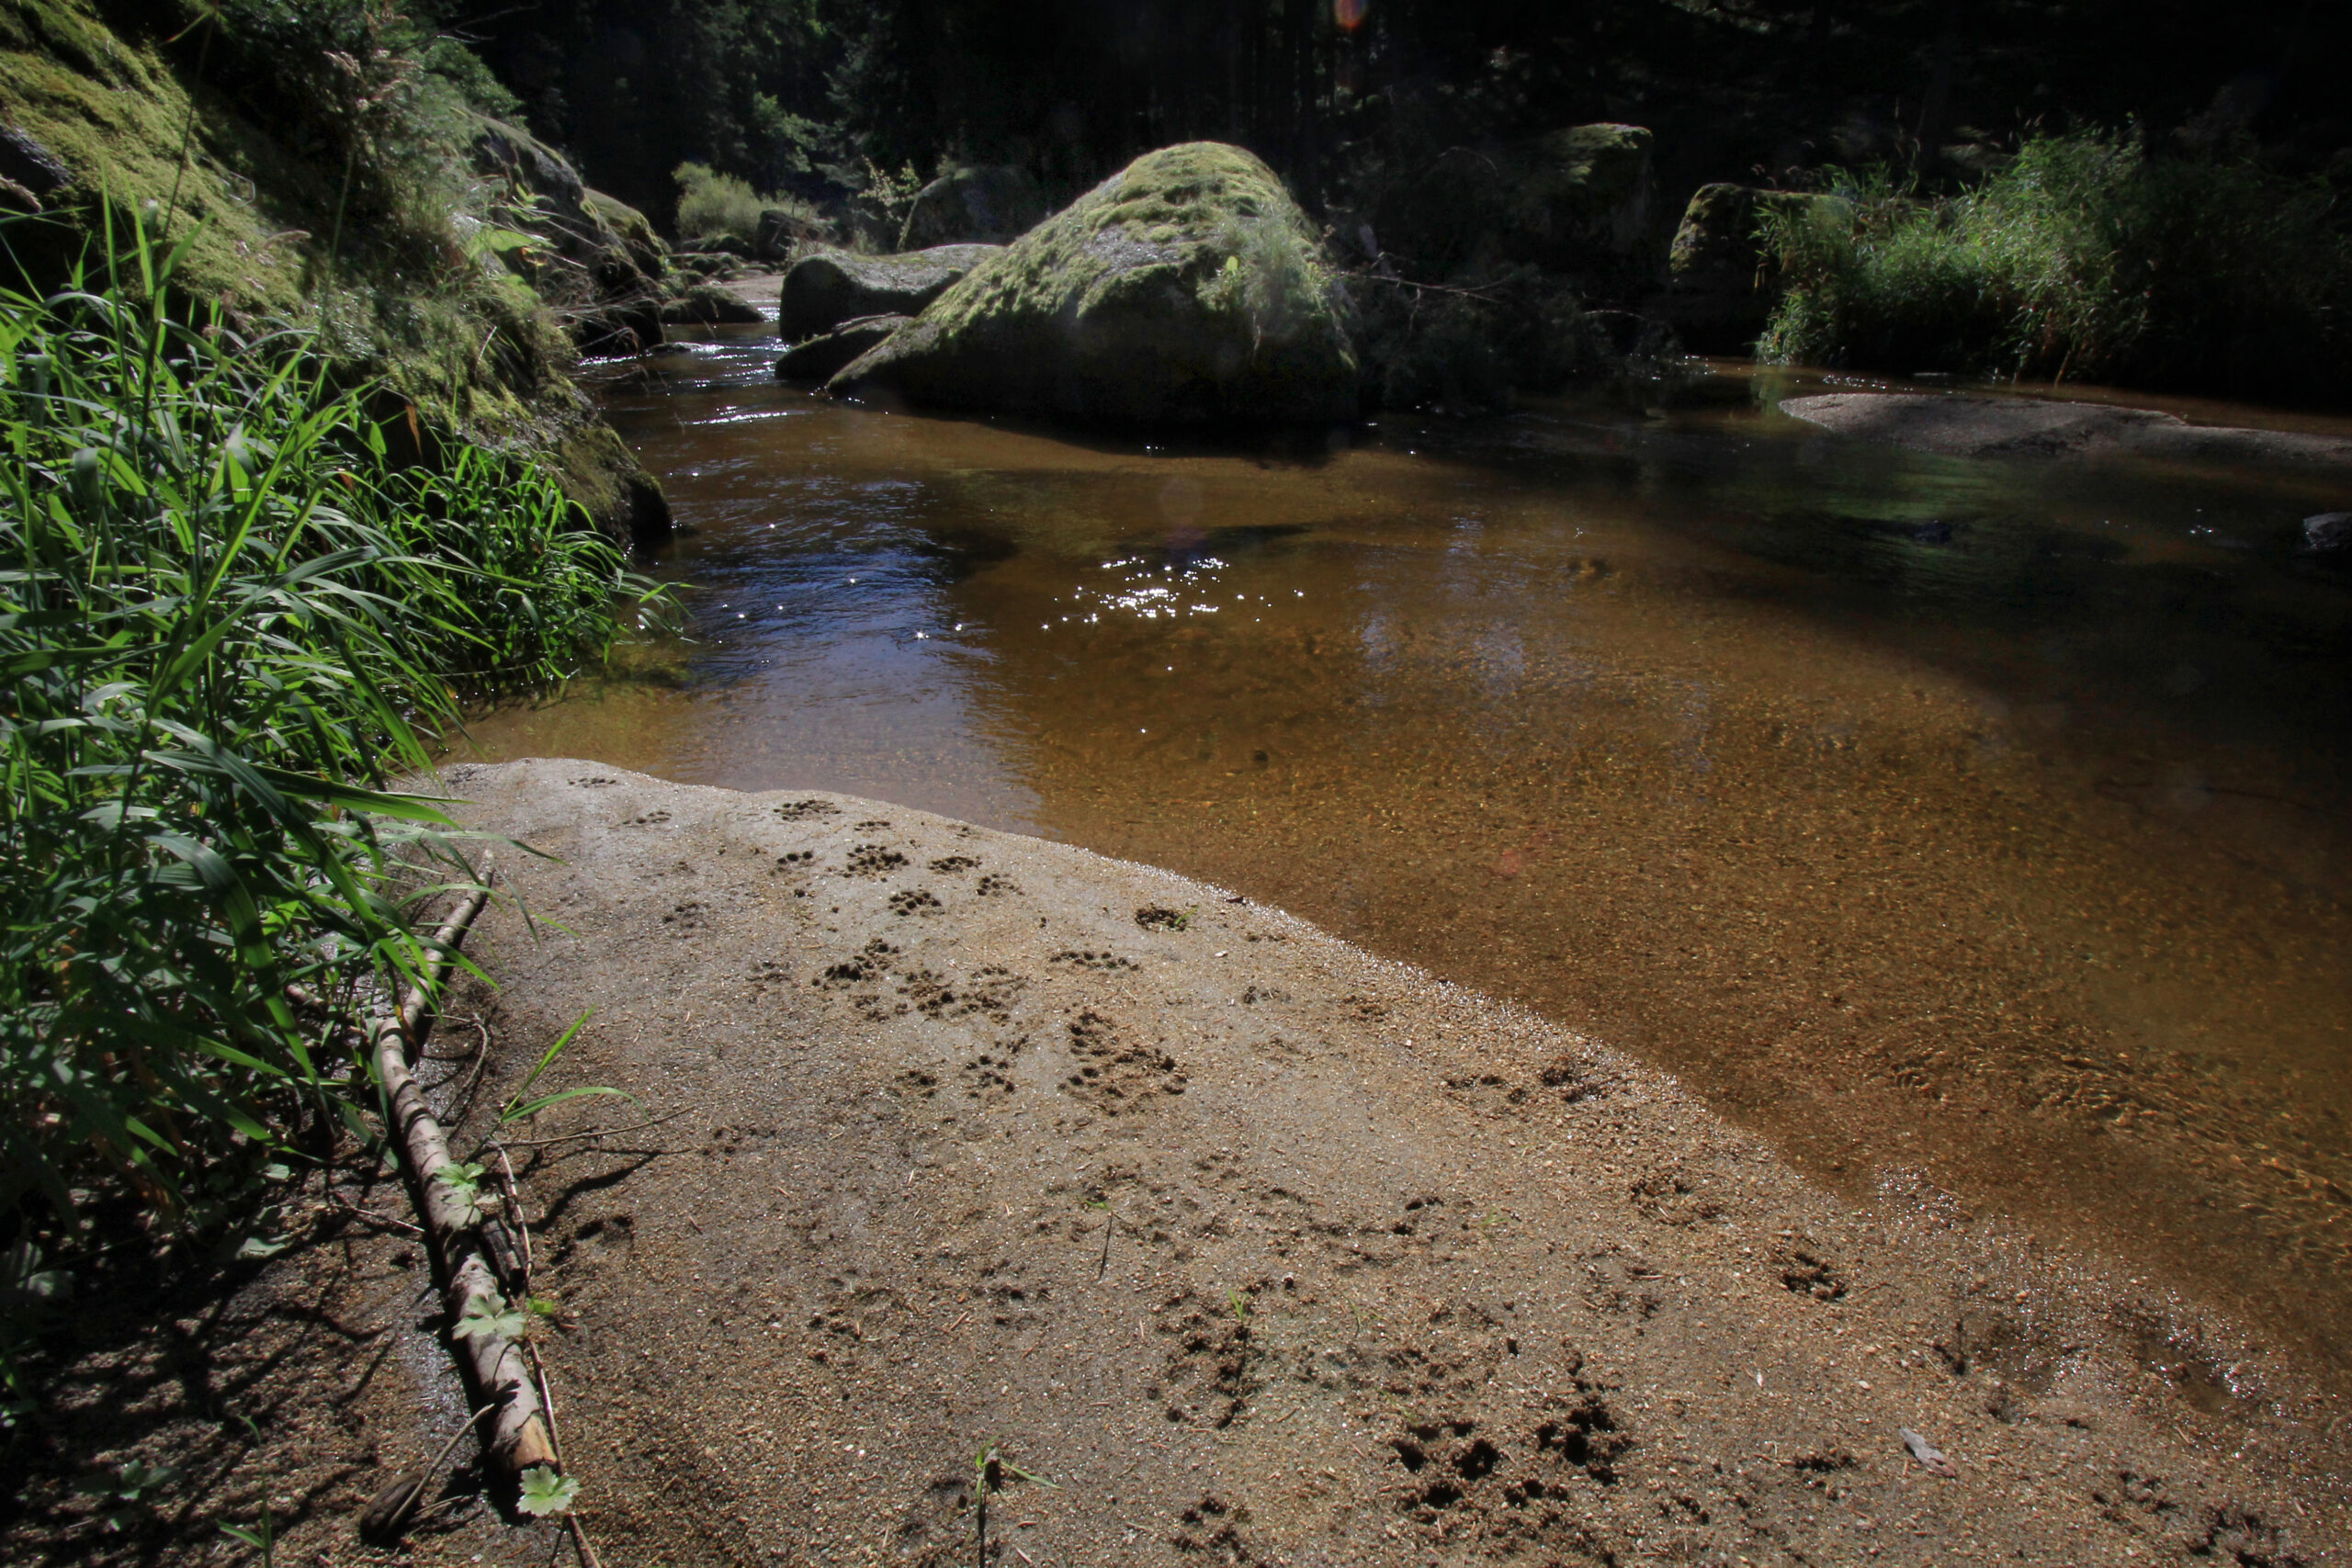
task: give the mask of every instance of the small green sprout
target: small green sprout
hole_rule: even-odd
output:
[[[523,1472],[517,1505],[522,1511],[536,1517],[562,1516],[570,1511],[580,1489],[579,1481],[560,1474],[550,1466],[538,1465]]]

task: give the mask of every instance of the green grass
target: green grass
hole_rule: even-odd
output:
[[[399,897],[424,863],[467,876],[431,802],[386,791],[393,773],[425,762],[419,731],[452,723],[462,701],[558,682],[609,646],[614,596],[638,586],[551,479],[529,462],[465,446],[440,469],[396,468],[367,411],[368,388],[335,391],[307,333],[288,329],[243,335],[218,310],[172,317],[171,256],[132,234],[115,265],[47,299],[0,294],[0,1208],[74,1226],[98,1194],[129,1192],[159,1226],[199,1222],[300,1134],[349,1118],[367,1081],[342,1037],[288,1005],[289,984],[336,999],[415,974],[424,957]]]
[[[819,216],[813,206],[794,197],[776,193],[762,195],[741,177],[718,172],[704,164],[691,162],[681,164],[673,174],[681,189],[677,225],[682,238],[703,242],[729,237],[748,243],[757,237],[763,210],[779,208],[813,223]]]
[[[2252,396],[2340,397],[2343,356],[2352,346],[2352,246],[2324,186],[2271,175],[2247,156],[2152,158],[2131,137],[2079,133],[2029,139],[2009,166],[1959,196],[1924,199],[1882,175],[1838,176],[1830,200],[1765,210],[1762,234],[1785,291],[1759,346],[1765,358],[1879,370],[2084,380]]]

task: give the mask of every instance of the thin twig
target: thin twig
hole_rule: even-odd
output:
[[[1106,1219],[1106,1227],[1102,1251],[1098,1266],[1098,1280],[1102,1280],[1106,1273],[1113,1236],[1115,1231],[1115,1215],[1106,1199],[1104,1209]]]
[[[690,1107],[648,1121],[615,1128],[600,1128],[543,1139],[514,1139],[505,1141],[514,1146],[533,1147],[545,1147],[578,1140],[639,1131],[664,1123],[689,1113]]]
[[[551,1385],[535,1340],[526,1335],[523,1344],[538,1387],[540,1403],[547,1425],[548,1440],[560,1474],[565,1469]],[[504,1182],[524,1254],[524,1284],[526,1304],[532,1282],[533,1253],[525,1210],[503,1147],[498,1149]],[[586,1535],[577,1511],[566,1510],[565,1520],[584,1568],[601,1568],[601,1564]]]
[[[422,1236],[425,1233],[419,1227],[407,1222],[361,1208],[342,1200],[330,1197],[324,1201],[327,1206],[353,1214],[377,1224],[404,1231],[412,1235]]]

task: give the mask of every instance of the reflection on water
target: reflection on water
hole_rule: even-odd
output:
[[[1771,412],[1772,383],[1729,372],[1658,406],[1557,404],[1470,427],[1389,422],[1324,457],[1269,458],[1139,449],[834,405],[766,381],[772,344],[750,337],[701,350],[611,406],[693,528],[657,569],[693,584],[696,637],[671,683],[620,682],[479,725],[487,752],[589,756],[695,783],[848,790],[1062,839],[1218,880],[1390,953],[1531,1003],[1667,1065],[1834,1181],[1922,1176],[2233,1301],[2329,1356],[2352,1315],[2351,958],[2345,821],[2348,574],[2298,552],[2300,517],[2352,503],[2352,475],[1944,459],[1847,443]]]

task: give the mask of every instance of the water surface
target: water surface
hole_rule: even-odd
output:
[[[588,756],[685,782],[856,792],[1165,865],[1292,909],[1374,949],[1528,1003],[1669,1067],[1826,1179],[1857,1189],[1924,1179],[2240,1310],[2341,1371],[2352,1317],[2352,997],[2346,793],[2352,575],[2299,551],[2301,516],[2352,506],[2352,474],[1933,457],[1848,442],[1773,412],[1774,397],[1826,382],[1736,369],[1463,423],[1396,420],[1311,449],[1249,456],[1163,449],[842,405],[768,380],[774,341],[758,332],[665,357],[607,403],[690,528],[653,570],[690,584],[695,646],[660,653],[664,678],[613,682],[475,727],[486,754]]]

